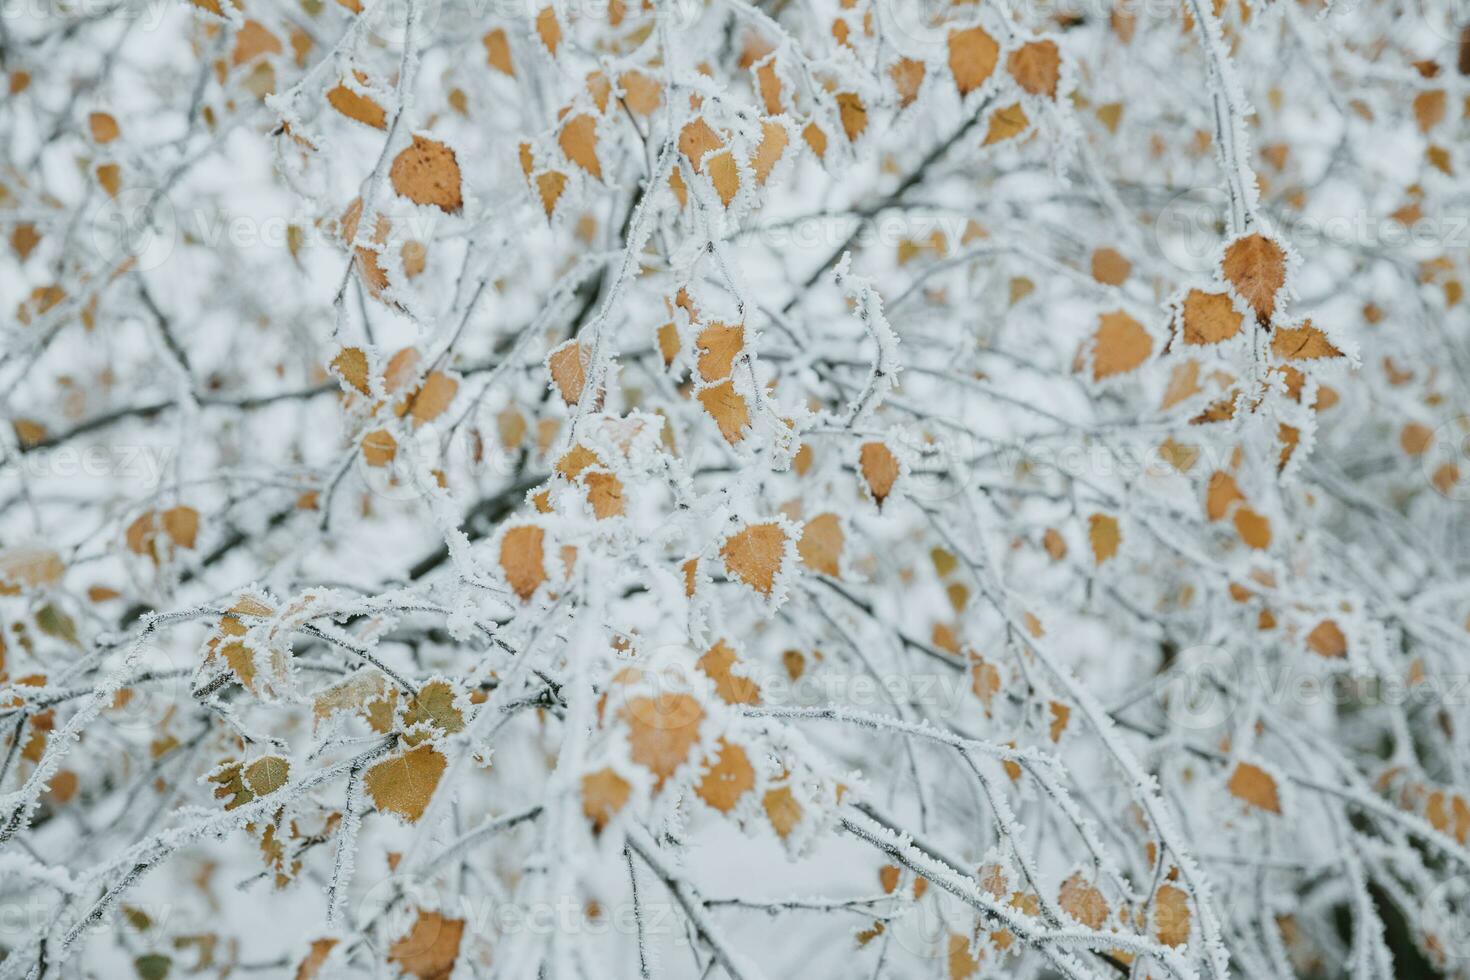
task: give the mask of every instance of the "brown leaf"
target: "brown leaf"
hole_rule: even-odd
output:
[[[1178,946],[1187,942],[1190,934],[1190,913],[1186,893],[1178,887],[1165,883],[1157,891],[1154,904],[1155,936],[1158,941],[1167,946]]]
[[[561,38],[561,27],[554,10],[550,5],[541,9],[537,14],[535,21],[535,29],[538,36],[552,57],[555,58]]]
[[[120,131],[115,117],[106,112],[94,111],[89,114],[88,121],[89,128],[93,141],[99,144],[106,144],[118,138]]]
[[[1206,497],[1206,515],[1211,522],[1220,520],[1227,514],[1231,504],[1238,501],[1243,502],[1245,498],[1233,476],[1224,471],[1215,471],[1211,476],[1207,486]]]
[[[1026,130],[1029,125],[1029,119],[1021,105],[1017,103],[996,110],[992,113],[984,145],[988,146],[1014,138]]]
[[[859,455],[859,469],[868,490],[876,504],[880,507],[890,495],[900,473],[900,467],[897,457],[883,442],[869,442],[862,444]]]
[[[1219,343],[1238,335],[1242,329],[1243,318],[1235,309],[1231,299],[1227,294],[1191,289],[1186,295],[1181,308],[1182,331],[1185,345],[1201,345]]]
[[[722,737],[718,743],[718,760],[702,778],[695,792],[707,805],[723,813],[729,813],[745,793],[755,786],[755,772],[744,749]]]
[[[785,127],[775,121],[764,121],[762,125],[762,139],[750,164],[756,175],[758,183],[763,185],[782,156],[789,141],[789,136]]]
[[[411,750],[373,765],[364,776],[364,786],[379,811],[394,813],[409,823],[416,823],[426,810],[447,765],[444,755],[428,744],[423,744]]]
[[[949,65],[960,94],[964,96],[977,89],[993,74],[998,61],[999,45],[982,27],[976,27],[950,32],[948,39]]]
[[[511,587],[523,601],[529,600],[536,590],[547,579],[544,554],[544,532],[541,527],[533,525],[522,525],[508,529],[501,541],[500,552],[500,564]]]
[[[1108,918],[1110,910],[1107,901],[1099,890],[1084,879],[1080,873],[1075,873],[1063,882],[1058,897],[1058,905],[1075,920],[1088,928],[1095,930],[1100,929]]]
[[[567,120],[563,125],[558,137],[559,145],[567,158],[598,180],[602,180],[602,169],[597,154],[598,137],[595,117],[587,113],[581,113]]]
[[[779,837],[785,840],[800,821],[803,812],[800,804],[795,798],[789,786],[781,786],[766,793],[763,799],[763,806],[769,820]]]
[[[721,547],[721,552],[727,571],[733,576],[763,595],[769,596],[773,590],[775,579],[781,568],[785,555],[786,535],[780,524],[773,522],[748,525],[740,531],[727,537]]]
[[[1254,311],[1260,324],[1269,323],[1276,307],[1276,296],[1286,282],[1286,254],[1278,243],[1258,233],[1253,233],[1232,242],[1225,251],[1221,265],[1221,274]]]
[[[458,390],[458,381],[440,371],[431,371],[425,378],[419,389],[405,400],[400,407],[400,414],[407,410],[416,427],[431,421],[444,412],[452,402]]]
[[[448,980],[458,959],[465,923],[464,919],[449,919],[437,912],[420,909],[409,932],[390,946],[387,959],[398,966],[401,973],[423,980]]]
[[[1280,328],[1274,332],[1271,341],[1271,353],[1277,357],[1286,361],[1319,359],[1343,357],[1342,351],[1335,347],[1321,330],[1312,325],[1311,320],[1306,320],[1300,328]]]
[[[729,377],[734,360],[744,349],[744,324],[729,325],[721,323],[711,323],[698,334],[696,341],[698,352],[697,368],[701,377],[709,383]]]
[[[842,92],[835,97],[843,130],[849,142],[855,142],[868,126],[868,112],[864,103],[856,93]]]
[[[1057,45],[1052,40],[1040,40],[1027,43],[1012,53],[1007,60],[1007,70],[1025,92],[1055,99],[1060,76],[1060,55]]]
[[[733,152],[726,148],[705,158],[705,168],[724,206],[728,208],[731,202],[738,193],[740,184],[739,170]]]
[[[586,361],[580,344],[575,340],[569,340],[554,349],[548,357],[548,366],[552,380],[566,405],[573,406],[579,402],[586,380]]]
[[[734,674],[732,669],[737,662],[735,651],[721,638],[697,660],[697,668],[715,682],[717,695],[727,704],[761,704],[760,686],[748,677]]]
[[[1257,766],[1241,760],[1228,780],[1227,789],[1234,796],[1257,808],[1280,814],[1281,808],[1276,780],[1269,773]]]
[[[369,376],[369,364],[366,354],[359,347],[343,347],[331,361],[331,366],[337,375],[350,386],[364,395],[370,395]]]
[[[1107,514],[1095,513],[1088,517],[1089,540],[1096,564],[1100,565],[1117,554],[1120,541],[1120,531],[1117,519]]]
[[[693,746],[699,739],[699,727],[704,717],[703,707],[689,694],[663,691],[652,697],[631,698],[620,714],[629,726],[630,755],[634,761],[650,770],[656,778],[655,789],[661,788],[666,780],[686,761]]]
[[[723,147],[724,143],[702,116],[698,117],[685,125],[680,132],[678,147],[696,173],[702,173],[703,161],[706,155]]]
[[[567,181],[566,175],[558,171],[548,171],[537,175],[536,180],[537,189],[545,214],[549,220],[553,214],[557,203],[565,188]]]
[[[1306,637],[1306,643],[1309,649],[1320,656],[1327,658],[1344,658],[1347,653],[1347,640],[1337,623],[1331,619],[1324,619],[1315,626]]]
[[[1091,258],[1091,274],[1095,281],[1108,285],[1121,286],[1129,278],[1132,268],[1131,262],[1114,248],[1104,247],[1094,251]]]
[[[327,102],[341,114],[376,129],[382,130],[386,129],[386,113],[382,106],[369,97],[358,93],[344,84],[339,84],[327,92]]]
[[[600,834],[611,820],[623,807],[629,799],[631,788],[627,781],[610,768],[604,768],[595,772],[584,775],[581,781],[584,814],[591,824],[595,833]]]
[[[505,75],[515,77],[515,71],[508,38],[505,31],[501,28],[494,28],[484,35],[482,42],[486,50],[488,64]]]
[[[798,546],[798,552],[804,564],[814,571],[834,577],[839,577],[840,561],[845,539],[840,519],[836,513],[826,512],[814,517],[806,522]]]
[[[361,449],[364,460],[369,466],[378,467],[387,466],[396,457],[397,441],[386,429],[377,429],[362,436]]]
[[[65,566],[56,551],[40,547],[17,546],[0,549],[0,594],[13,594],[7,590],[36,589],[59,583],[65,574]]]
[[[926,74],[927,69],[926,62],[905,57],[900,59],[889,67],[888,73],[899,96],[900,109],[906,108],[916,100]]]
[[[414,134],[410,146],[400,151],[393,161],[389,175],[395,192],[419,205],[434,206],[449,214],[458,214],[462,208],[461,173],[454,151],[442,142]]]
[[[723,437],[732,445],[740,442],[749,423],[749,411],[745,398],[735,390],[733,380],[727,379],[718,384],[699,389],[697,396],[704,409],[716,422]]]
[[[1151,337],[1142,325],[1126,313],[1117,311],[1101,315],[1093,340],[1093,379],[1097,381],[1134,370],[1144,363],[1152,352],[1153,342]]]
[[[1246,506],[1242,506],[1237,509],[1233,520],[1237,531],[1244,542],[1253,549],[1262,550],[1269,547],[1272,535],[1269,519]]]

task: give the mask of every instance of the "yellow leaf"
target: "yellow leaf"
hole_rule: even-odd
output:
[[[868,113],[865,105],[857,94],[850,92],[836,94],[836,101],[842,126],[849,142],[854,142],[866,130],[868,123]]]
[[[1155,936],[1159,942],[1167,946],[1178,946],[1187,942],[1190,934],[1190,912],[1185,891],[1175,886],[1165,883],[1157,891],[1154,904]]]
[[[925,62],[905,57],[890,66],[888,72],[898,94],[900,109],[907,107],[916,100],[926,74],[927,68]]]
[[[1269,547],[1271,539],[1270,523],[1268,519],[1245,505],[1237,509],[1233,520],[1237,531],[1244,542],[1253,549],[1262,550]]]

